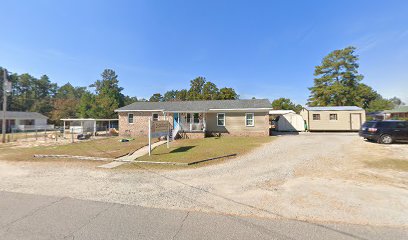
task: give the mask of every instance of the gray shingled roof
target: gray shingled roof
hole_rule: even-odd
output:
[[[184,101],[162,102],[136,102],[131,104],[115,110],[116,111],[127,111],[148,110],[171,111],[169,112],[178,111],[184,111],[188,112],[190,111],[205,112],[211,109],[232,109],[255,108],[271,108],[271,102],[267,99],[250,99],[246,100],[219,100],[197,101]]]
[[[355,106],[329,106],[325,107],[305,107],[306,110],[311,111],[362,111],[363,109],[359,107]]]
[[[48,119],[48,117],[36,112],[26,112],[10,111],[6,111],[6,119]],[[0,111],[0,119],[3,115],[3,111]]]

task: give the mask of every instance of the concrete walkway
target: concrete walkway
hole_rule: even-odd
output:
[[[115,159],[115,161],[97,167],[101,168],[105,168],[109,169],[117,167],[126,163],[129,162],[135,161],[136,159],[145,155],[148,154],[149,150],[149,148],[148,146],[144,146],[130,155],[128,155]],[[166,144],[167,141],[161,141],[154,143],[150,146],[152,150],[157,147],[161,145]]]
[[[226,215],[212,214],[196,212],[168,210],[101,202],[80,200],[64,197],[55,197],[7,192],[0,192],[0,239],[4,240],[25,239],[101,239],[153,239],[157,240],[180,239],[212,239],[216,240],[239,239],[251,240],[256,239],[294,240],[323,239],[355,239],[359,240],[378,239],[404,239],[407,235],[407,229],[383,227],[375,227],[344,224],[319,224],[302,221],[286,220],[269,220],[258,218],[249,218]]]

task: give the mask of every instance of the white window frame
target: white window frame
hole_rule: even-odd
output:
[[[248,127],[254,127],[255,125],[255,118],[254,113],[246,113],[245,116],[245,126]],[[252,115],[252,124],[248,125],[250,124],[247,124],[248,120],[248,116],[251,115]]]
[[[217,126],[225,126],[225,124],[226,114],[224,113],[217,113],[217,120],[216,118],[217,122]],[[223,116],[223,125],[219,125],[218,119],[219,121],[219,115],[222,114]]]
[[[329,120],[333,121],[337,121],[338,119],[338,114],[334,113],[330,113],[329,116]],[[335,117],[335,119],[332,119],[331,116],[334,115]]]
[[[128,119],[127,117],[128,124],[134,124],[134,113],[128,113]],[[132,122],[129,121],[130,117],[129,119],[130,115],[132,115]]]
[[[319,114],[312,114],[312,119],[315,121],[320,121],[321,119],[321,115]],[[317,119],[315,119],[315,116],[319,118]]]
[[[157,113],[152,113],[152,121],[157,121],[159,120],[159,114]],[[156,120],[155,120],[154,115],[158,115],[157,116]]]

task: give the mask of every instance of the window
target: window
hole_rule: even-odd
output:
[[[338,114],[331,114],[329,115],[330,119],[331,120],[338,120],[337,115]]]
[[[134,119],[134,114],[130,113],[128,115],[128,122],[129,124],[133,124],[134,120],[133,117]]]
[[[396,122],[396,128],[404,128],[408,127],[408,125],[404,122]]]
[[[218,113],[217,116],[217,126],[225,126],[225,113]]]
[[[28,120],[20,120],[20,125],[35,125],[35,120],[31,119],[26,119]]]
[[[246,113],[245,122],[247,127],[248,126],[254,126],[254,114],[252,113]]]
[[[199,113],[194,113],[193,116],[193,122],[195,123],[199,123]]]
[[[313,120],[320,120],[320,114],[313,114]]]
[[[159,120],[159,116],[158,113],[153,113],[152,116],[153,121],[158,121]]]
[[[187,123],[191,123],[191,113],[187,113],[186,119]]]

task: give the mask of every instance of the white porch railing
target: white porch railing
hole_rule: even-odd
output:
[[[205,131],[205,122],[201,120],[197,123],[198,122],[193,122],[187,123],[189,122],[183,120],[179,122],[179,127],[181,131],[190,132],[196,132]]]

